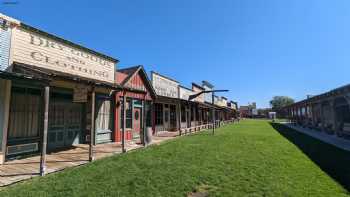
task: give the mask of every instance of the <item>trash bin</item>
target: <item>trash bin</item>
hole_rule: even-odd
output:
[[[146,144],[150,144],[152,141],[153,131],[152,127],[147,127],[146,130]]]

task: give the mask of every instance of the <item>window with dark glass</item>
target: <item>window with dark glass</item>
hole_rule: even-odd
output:
[[[184,105],[182,105],[181,108],[181,122],[186,122],[186,109]]]
[[[152,106],[151,102],[147,101],[146,100],[145,107],[145,112],[146,118],[145,116],[146,122],[146,127],[151,127],[152,125],[152,110],[151,106]]]
[[[112,115],[113,114],[112,111],[111,100],[107,99],[99,98],[101,99],[97,99],[96,106],[97,113],[96,122],[96,131],[98,132],[111,131],[113,126]]]
[[[169,111],[167,110],[165,110],[164,115],[164,117],[165,115],[164,120],[166,124],[169,120]]]
[[[155,110],[154,108],[155,112],[155,124],[158,125],[162,125],[163,123],[163,105],[158,103],[157,102],[154,106]]]
[[[12,89],[11,102],[10,107],[8,136],[9,140],[17,138],[38,137],[41,127],[42,106],[41,91],[36,89],[13,87]]]
[[[194,116],[195,116],[194,112],[194,108],[192,107],[190,108],[191,112],[191,121],[194,121]]]
[[[130,99],[126,99],[126,128],[131,129],[132,127],[132,100]],[[120,115],[121,128],[123,128],[123,124],[124,124],[123,120],[124,114],[123,115],[124,109],[123,102],[123,98],[120,99],[121,105],[121,117]]]

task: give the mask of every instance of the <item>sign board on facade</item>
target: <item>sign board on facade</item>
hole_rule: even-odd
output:
[[[203,87],[203,89],[196,86],[197,85],[192,85],[192,88],[193,92],[198,93],[202,92],[204,89]],[[195,98],[195,101],[199,102],[204,103],[204,96],[206,95],[203,94],[199,95],[199,96]]]
[[[157,95],[174,98],[178,98],[178,89],[179,83],[166,77],[160,75],[156,73],[152,72],[152,84],[157,94]]]
[[[82,85],[79,84],[75,85],[74,89],[73,98],[73,102],[82,103],[83,103],[87,102],[88,96],[88,89],[87,87],[83,85]]]
[[[50,37],[33,32],[20,27],[13,29],[14,44],[12,42],[13,52],[13,61],[39,67],[71,74],[91,79],[112,83],[114,83],[115,62],[98,55],[89,52],[74,46],[69,45],[59,40],[55,40]]]
[[[184,100],[188,100],[190,95],[194,94],[192,93],[194,92],[186,88],[180,86],[179,89],[179,98]]]
[[[212,93],[205,93],[204,96],[204,101],[210,103],[212,102]],[[214,90],[212,89],[214,88],[210,87],[204,83],[203,82],[202,87],[207,91],[209,91]]]

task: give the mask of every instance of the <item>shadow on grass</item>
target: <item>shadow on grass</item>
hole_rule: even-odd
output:
[[[332,145],[328,144],[304,134],[298,132],[281,124],[277,123],[270,123],[275,130],[276,130],[283,136],[298,147],[301,150],[315,163],[325,172],[344,187],[350,193],[350,152],[340,149]]]

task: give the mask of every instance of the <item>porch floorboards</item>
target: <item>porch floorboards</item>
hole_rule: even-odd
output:
[[[40,159],[40,155],[39,155],[26,158],[6,161],[3,165],[0,165],[0,187],[6,186],[34,177],[39,176]],[[46,174],[55,172],[63,170],[67,168],[81,165],[89,163],[89,144],[79,144],[79,145],[72,147],[69,149],[51,153],[47,154]],[[94,149],[94,153],[95,159],[99,159],[113,155],[121,153],[121,145],[117,143],[110,143],[108,144],[102,144],[96,145]],[[127,151],[143,147],[142,145],[134,144],[127,144],[126,147]],[[167,139],[163,139],[162,141]],[[160,140],[156,140],[157,142]]]

